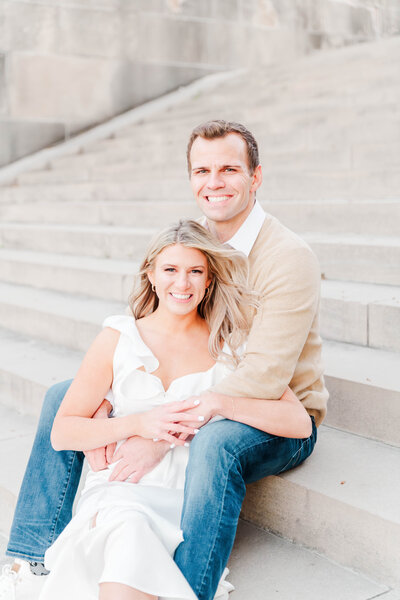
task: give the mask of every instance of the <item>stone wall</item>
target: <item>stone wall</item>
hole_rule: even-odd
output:
[[[0,165],[7,163],[113,116],[202,76],[213,72],[251,65],[265,65],[278,60],[286,60],[315,48],[353,43],[399,32],[400,10],[397,0],[0,0]]]

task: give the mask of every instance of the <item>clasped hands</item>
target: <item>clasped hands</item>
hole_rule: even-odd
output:
[[[110,476],[109,481],[128,481],[132,483],[137,483],[147,473],[154,469],[167,453],[171,446],[188,444],[187,440],[191,437],[214,416],[210,400],[211,395],[206,393],[200,396],[193,396],[183,401],[178,401],[164,404],[140,414],[140,434],[129,438],[116,451],[116,443],[85,452],[86,457],[92,469],[98,471],[105,469],[109,465],[118,462]],[[105,399],[92,418],[107,418],[111,409],[110,403]]]

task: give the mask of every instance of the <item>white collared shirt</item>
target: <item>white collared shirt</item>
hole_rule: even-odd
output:
[[[262,227],[265,219],[266,213],[257,200],[256,201],[252,210],[246,219],[236,232],[231,239],[230,239],[225,242],[236,250],[240,251],[248,257]]]
[[[240,251],[248,257],[260,231],[263,225],[266,215],[266,213],[257,200],[256,200],[253,208],[249,215],[236,232],[233,237],[226,241],[225,243],[229,245],[236,250]],[[207,219],[204,215],[198,221],[202,226],[208,229]]]

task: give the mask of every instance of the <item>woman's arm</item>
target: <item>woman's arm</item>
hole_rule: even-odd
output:
[[[271,434],[283,437],[304,439],[312,434],[312,424],[309,414],[293,392],[288,386],[279,400],[264,400],[256,398],[250,398],[231,396],[208,391],[198,397],[201,401],[197,408],[189,411],[195,416],[198,412],[205,416],[205,423],[213,417],[219,415],[225,418],[246,424]]]
[[[86,355],[56,415],[51,434],[51,442],[55,450],[89,450],[136,435],[146,438],[158,438],[177,444],[177,439],[170,435],[170,431],[192,434],[195,429],[175,422],[185,421],[185,416],[177,412],[182,409],[181,403],[170,403],[145,412],[109,419],[92,419],[93,415],[101,404],[113,381],[113,357],[120,333],[106,327],[96,338]],[[179,440],[178,444],[183,444],[184,440]],[[192,420],[188,414],[186,420]],[[186,404],[187,408],[193,405]]]

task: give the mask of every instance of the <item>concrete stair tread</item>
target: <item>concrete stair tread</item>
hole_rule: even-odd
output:
[[[0,231],[12,228],[23,230],[35,230],[69,232],[85,232],[142,235],[151,236],[157,232],[157,227],[150,227],[114,225],[108,225],[104,224],[98,225],[63,224],[57,223],[31,223],[8,222],[4,223],[0,223]],[[311,243],[335,245],[362,245],[392,247],[400,247],[400,239],[396,236],[382,236],[366,235],[350,233],[346,234],[332,233],[306,232],[300,232],[300,236]]]
[[[384,303],[390,305],[398,305],[400,308],[400,286],[379,285],[370,283],[364,283],[328,280],[322,280],[321,284],[322,296],[337,300],[366,304],[373,303]]]
[[[111,182],[104,182],[65,183],[51,184],[35,184],[19,186],[7,186],[0,189],[0,204],[6,204],[45,201],[64,201],[68,202],[85,201],[140,201],[144,202],[164,199],[163,195],[153,189],[139,190],[137,183],[128,181],[122,182],[115,181]],[[389,201],[398,199],[398,190],[387,194],[382,191],[372,195],[364,190],[362,192],[341,190],[332,192],[329,198],[324,190],[317,190],[317,193],[309,193],[308,189],[306,194],[299,193],[298,188],[300,180],[293,173],[292,177],[294,184],[290,192],[285,190],[278,192],[274,189],[260,191],[260,198],[264,197],[264,201],[279,202],[295,202],[312,201],[322,203],[336,201],[350,202],[355,200],[369,202],[382,200]],[[174,189],[173,194],[169,191],[166,200],[188,200],[191,196],[189,184],[186,183],[186,190]],[[268,186],[268,181],[263,184]]]
[[[29,250],[0,248],[0,260],[17,262],[21,263],[72,269],[113,274],[118,274],[122,276],[131,276],[136,273],[140,263],[134,263],[129,260],[124,260],[65,254],[57,254],[45,252],[37,252]],[[400,286],[382,285],[370,283],[363,283],[347,281],[321,280],[321,295],[325,298],[365,304],[374,303],[383,303],[395,306],[400,306]]]
[[[236,600],[264,600],[266,594],[279,594],[282,600],[292,600],[298,589],[307,589],[308,600],[338,600],[371,600],[378,595],[384,600],[399,600],[400,596],[386,585],[377,583],[362,575],[340,566],[317,554],[261,529],[247,522],[240,521],[233,550],[228,565],[230,570],[229,581],[235,585],[235,591],[229,595]],[[23,434],[31,439],[34,431],[33,421],[26,419],[22,426],[22,419],[9,410],[4,411],[0,404],[0,411],[3,425],[8,434],[15,435],[16,426],[23,428]],[[25,450],[19,451],[18,468],[14,471],[20,479],[24,466],[23,456],[27,454],[28,439],[23,441],[19,439],[19,444],[25,446]],[[6,545],[6,537],[2,535],[0,541],[0,565],[10,562],[10,558],[4,556]],[[18,483],[11,486],[14,490],[18,490]]]
[[[331,377],[337,377],[344,380],[349,380],[381,388],[379,389],[395,391],[400,393],[400,379],[398,374],[399,358],[399,354],[395,352],[326,340],[324,340],[323,349],[323,355],[326,366],[326,374]]]
[[[35,307],[36,311],[48,314],[61,315],[67,318],[95,324],[100,324],[105,317],[114,314],[123,314],[126,305],[119,303],[107,301],[96,298],[89,298],[67,295],[58,292],[47,290],[34,289],[27,286],[19,286],[0,282],[0,296],[2,299],[2,303],[6,303],[15,307]]]
[[[128,275],[136,273],[139,265],[130,261],[96,258],[85,256],[81,256],[57,254],[24,250],[0,249],[0,260],[10,260],[25,263],[33,263],[43,266],[48,265],[61,268],[65,267],[76,269],[92,271],[108,273],[117,273],[121,275]]]
[[[148,227],[125,226],[119,225],[90,225],[51,223],[29,223],[10,222],[6,223],[0,223],[0,231],[12,228],[23,230],[34,230],[66,232],[101,233],[106,233],[141,235],[145,235],[150,236],[156,233],[157,229]]]
[[[398,502],[400,485],[400,449],[395,447],[354,435],[332,428],[322,426],[319,431],[319,438],[315,453],[301,466],[282,475],[287,480],[335,500],[352,506],[375,515],[394,524],[400,525],[400,503]]]
[[[47,388],[56,383],[74,377],[83,357],[83,352],[71,350],[61,346],[37,339],[33,339],[6,329],[0,329],[0,371],[12,373],[21,378],[40,384],[43,388]],[[18,398],[13,398],[14,406],[18,406]]]
[[[197,218],[201,214],[194,200],[164,200],[141,202],[134,200],[114,201],[94,200],[87,200],[63,202],[59,200],[0,204],[0,218],[2,222],[35,223],[65,223],[85,225],[114,225],[135,226],[139,221],[142,227],[153,226],[161,227],[168,223],[183,217]],[[400,235],[400,199],[374,201],[370,200],[352,202],[343,200],[321,202],[311,201],[283,201],[279,202],[263,201],[260,197],[260,202],[266,211],[275,216],[294,231],[305,231],[343,234],[347,232],[353,233],[358,231],[375,236],[389,236]],[[325,218],[329,212],[329,221]]]
[[[303,232],[303,237],[311,243],[316,243],[350,245],[364,245],[375,246],[400,247],[400,239],[396,236],[380,236],[356,234],[352,233],[344,234],[340,234],[336,233],[334,234],[311,232]]]
[[[363,600],[370,600],[379,595],[380,600],[400,600],[400,593],[396,595],[384,585],[378,584],[363,576],[342,567],[317,554],[254,526],[248,522],[240,521],[234,546],[228,566],[230,570],[229,581],[234,584],[236,590],[229,595],[233,600],[265,600],[266,597],[275,596],[283,600],[292,600],[297,597],[299,590],[307,590],[307,599],[312,600]]]
[[[40,170],[28,172],[19,176],[17,180],[19,185],[53,184],[57,183],[112,182],[117,175],[120,180],[148,184],[152,174],[150,168],[148,172],[137,172],[134,168],[134,163],[94,167],[88,170],[84,168],[45,170]],[[269,179],[272,175],[277,180],[296,174],[303,176],[311,181],[330,180],[337,183],[358,181],[363,182],[373,181],[376,179],[388,177],[395,178],[397,171],[390,165],[379,165],[374,168],[372,167],[367,170],[346,169],[345,165],[342,169],[334,165],[332,169],[328,169],[326,164],[324,170],[318,169],[311,163],[307,169],[306,165],[298,174],[298,169],[285,165],[266,166],[263,171]],[[164,179],[167,184],[173,186],[183,184],[184,168],[179,168],[174,172],[168,171],[168,175]]]
[[[306,463],[280,477],[310,491],[316,491],[321,495],[322,513],[324,503],[332,501],[339,504],[348,504],[377,517],[388,519],[393,525],[400,522],[400,513],[396,485],[393,475],[399,473],[400,450],[328,428],[321,427],[317,448]],[[337,582],[334,588],[336,592],[342,587],[349,592],[348,585],[355,585],[351,596],[339,596],[351,600],[358,598],[367,598],[390,591],[389,586],[379,584],[344,569],[309,551],[276,537],[242,523],[230,563],[233,570],[231,580],[235,583],[234,571],[241,568],[240,548],[248,539],[257,549],[257,554],[252,554],[251,563],[261,552],[270,553],[273,548],[271,565],[267,560],[262,571],[267,583],[270,578],[278,577],[276,570],[281,559],[291,557],[284,568],[297,572],[300,566],[296,559],[307,562],[318,575],[318,566],[325,571],[329,567],[336,575]],[[0,442],[3,452],[12,457],[0,474],[0,497],[2,505],[7,497],[15,501],[22,475],[30,449],[36,425],[34,419],[20,416],[14,411],[0,405],[3,428]],[[292,579],[278,578],[291,583],[281,589],[294,590]],[[251,589],[249,581],[245,588],[249,594]],[[294,586],[298,589],[299,581],[296,577]],[[263,599],[267,588],[263,585],[262,589]],[[363,462],[365,455],[370,459],[367,463]],[[242,566],[246,570],[252,566],[248,564]],[[241,580],[238,576],[237,582],[240,587]],[[261,590],[253,588],[256,594]],[[318,513],[315,517],[317,523],[319,518]],[[383,463],[388,469],[382,469]],[[6,522],[2,526],[7,529]]]

